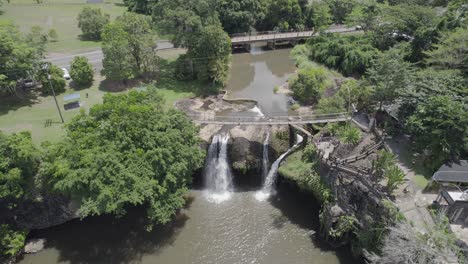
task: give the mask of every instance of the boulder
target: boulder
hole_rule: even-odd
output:
[[[36,253],[44,249],[46,241],[45,239],[32,239],[25,244],[24,248],[24,252],[28,254],[32,253]]]

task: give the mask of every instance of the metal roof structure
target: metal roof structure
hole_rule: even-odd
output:
[[[64,97],[64,101],[72,101],[79,100],[80,98],[80,93],[72,93],[74,94],[65,95]]]
[[[434,181],[441,182],[464,183],[468,183],[468,161],[466,160],[460,160],[459,162],[455,162],[448,164],[443,164],[438,171],[434,173],[433,177],[432,177]]]

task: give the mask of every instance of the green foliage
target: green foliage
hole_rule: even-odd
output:
[[[308,144],[304,149],[302,155],[302,161],[310,163],[316,162],[317,160],[317,149],[315,145],[316,144]]]
[[[293,103],[295,104],[291,105],[290,109],[293,111],[295,111],[299,109],[300,107],[301,106],[297,103]]]
[[[22,132],[18,134],[6,135],[0,132],[0,205],[4,205],[8,207],[12,207],[16,206],[18,202],[22,200],[27,196],[28,188],[36,174],[39,163],[39,157],[38,152],[34,146],[31,139],[31,134],[28,132]]]
[[[466,154],[468,147],[468,113],[463,102],[457,101],[448,96],[431,96],[427,101],[422,102],[418,105],[414,114],[409,117],[406,122],[406,127],[414,139],[416,144],[416,148],[420,151],[429,150],[429,163],[432,169],[436,169],[445,162],[451,160],[456,160]]]
[[[102,43],[102,50],[104,55],[103,62],[103,67],[101,74],[112,80],[128,80],[134,78],[134,73],[133,62],[130,56],[130,50],[129,46],[128,35],[125,31],[123,25],[119,23],[112,23],[105,26],[102,35],[103,42]]]
[[[387,188],[390,193],[391,193],[400,185],[405,182],[405,175],[403,171],[396,165],[393,165],[385,169],[384,173],[386,178],[387,178]]]
[[[104,27],[108,24],[110,20],[110,15],[102,13],[100,8],[94,8],[87,6],[82,9],[77,18],[78,22],[78,26],[82,31],[82,38],[89,40],[101,40],[101,34],[103,31]]]
[[[370,30],[377,26],[382,11],[380,6],[375,1],[371,0],[367,0],[362,2],[354,8],[346,19],[348,24],[355,26],[359,26],[365,31]]]
[[[468,68],[465,66],[468,65],[468,45],[465,44],[468,43],[468,28],[460,27],[454,31],[444,35],[440,43],[435,45],[435,49],[427,52],[426,53],[428,57],[426,61],[429,64],[439,68],[446,69],[458,69],[463,71],[465,75],[468,75]]]
[[[70,75],[74,82],[80,86],[87,86],[91,85],[93,81],[94,71],[92,65],[91,65],[86,57],[78,56],[74,58],[71,64],[71,66]]]
[[[231,42],[229,37],[223,30],[219,24],[215,24],[204,27],[201,31],[193,45],[189,47],[188,56],[190,60],[186,62],[193,64],[194,73],[199,81],[208,81],[214,84],[224,84],[227,82],[229,75],[229,68],[231,57]]]
[[[41,88],[42,93],[49,95],[53,93],[52,88],[56,94],[61,93],[65,91],[66,82],[63,77],[63,73],[62,69],[55,65],[51,63],[47,62],[47,69],[40,70],[37,79],[42,85]],[[50,75],[50,80],[49,78]]]
[[[339,140],[346,144],[357,145],[361,139],[362,136],[360,131],[357,127],[349,125],[346,125],[339,129],[337,133]]]
[[[343,82],[338,92],[338,97],[342,97],[345,103],[341,105],[347,107],[353,105],[359,110],[366,110],[371,109],[372,103],[372,95],[373,91],[371,86],[367,85],[362,81],[357,81],[353,79]]]
[[[261,20],[265,17],[266,1],[254,0],[240,0],[236,1],[226,0],[217,1],[216,9],[219,15],[219,18],[224,29],[228,34],[237,33],[249,32],[255,25],[257,21]]]
[[[411,64],[404,61],[401,55],[397,50],[391,50],[378,56],[366,73],[366,79],[372,87],[373,91],[373,99],[380,103],[380,109],[384,103],[391,103],[406,89],[410,87],[413,80],[413,69]]]
[[[359,36],[347,36],[335,34],[328,35],[316,37],[308,40],[308,44],[310,47],[310,58],[331,68],[336,69],[346,75],[356,74],[362,74],[370,65],[372,61],[379,53],[371,44],[370,40],[366,37]]]
[[[326,73],[323,68],[317,67],[308,67],[299,70],[298,74],[290,83],[290,87],[293,92],[293,96],[302,103],[307,104],[312,104],[318,102],[325,88]]]
[[[316,113],[319,114],[328,114],[346,112],[345,100],[340,96],[339,95],[335,95],[332,97],[321,98],[318,103],[316,107]]]
[[[55,29],[50,29],[48,33],[48,36],[51,42],[57,42],[58,40],[58,35]]]
[[[275,86],[273,89],[274,94],[277,94],[279,91],[279,86]]]
[[[331,12],[329,7],[327,3],[321,2],[316,2],[314,1],[309,4],[306,9],[304,14],[305,18],[305,24],[307,28],[312,28],[313,26],[315,30],[326,27],[332,23],[332,19]]]
[[[13,256],[19,252],[23,248],[25,241],[27,232],[22,231],[18,231],[11,229],[10,225],[4,224],[0,224],[0,255]]]
[[[396,164],[396,155],[392,153],[385,150],[380,150],[376,159],[372,161],[373,174],[378,178],[382,178],[384,175],[386,170],[390,167]]]
[[[267,9],[266,14],[263,20],[257,25],[260,30],[270,30],[274,29],[285,30],[303,28],[304,26],[304,22],[301,7],[298,0],[267,0]]]
[[[321,203],[329,202],[332,198],[331,190],[329,188],[321,179],[319,174],[314,169],[316,165],[316,160],[313,161],[312,152],[315,152],[313,145],[308,145],[304,151],[291,154],[279,168],[279,173],[283,176],[295,182],[300,189],[312,193],[317,200]]]
[[[356,217],[351,215],[343,215],[338,218],[338,221],[336,225],[332,227],[328,230],[328,234],[331,238],[335,239],[339,239],[346,235],[351,233],[355,231],[356,227],[355,225],[357,221]]]
[[[333,22],[338,24],[342,24],[345,22],[345,18],[350,14],[357,3],[357,1],[355,0],[326,0],[326,3],[330,6]]]
[[[150,18],[146,16],[133,13],[124,13],[124,15],[117,18],[116,21],[105,26],[102,36],[103,40],[102,47],[104,55],[102,73],[111,80],[121,80],[125,81],[133,78],[142,76],[148,79],[155,77],[159,70],[159,59],[156,54],[155,33],[152,28]]]
[[[29,42],[29,46],[34,47],[36,48],[38,55],[42,57],[44,54],[45,50],[45,46],[48,41],[48,35],[42,31],[44,30],[39,26],[32,26],[30,32],[25,35],[26,39],[25,39],[28,44]]]
[[[81,204],[79,211],[81,217],[104,214],[124,215],[128,206],[143,205],[147,206],[147,216],[149,220],[149,228],[156,223],[167,223],[176,212],[185,202],[183,197],[191,180],[192,172],[203,165],[203,154],[199,147],[198,130],[184,113],[172,109],[168,111],[163,110],[163,99],[151,88],[148,92],[132,91],[128,93],[115,96],[109,94],[105,95],[103,104],[93,106],[88,115],[83,112],[67,125],[67,135],[63,142],[47,147],[44,161],[41,166],[41,173],[54,190],[71,196]]]
[[[28,78],[34,75],[36,67],[40,60],[41,56],[40,47],[34,45],[25,35],[21,34],[16,26],[10,23],[0,22],[0,71],[0,95],[5,94],[14,94],[15,92],[17,81]]]

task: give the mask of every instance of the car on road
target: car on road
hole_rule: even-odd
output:
[[[69,73],[67,69],[65,68],[61,68],[63,72],[63,78],[67,80],[70,80],[71,78]]]

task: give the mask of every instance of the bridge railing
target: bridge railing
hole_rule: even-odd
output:
[[[201,123],[246,123],[244,124],[253,123],[263,123],[267,124],[272,123],[285,123],[304,122],[308,122],[324,120],[346,119],[350,117],[348,113],[344,113],[322,114],[290,116],[280,115],[256,117],[254,116],[224,116],[207,113],[193,113],[188,115],[193,121]]]
[[[235,33],[230,35],[231,38],[240,37],[256,36],[265,35],[269,35],[285,33],[305,32],[315,31],[314,30],[314,28],[306,28],[308,29],[297,30],[291,29],[291,30],[265,31],[249,32],[239,33]]]

